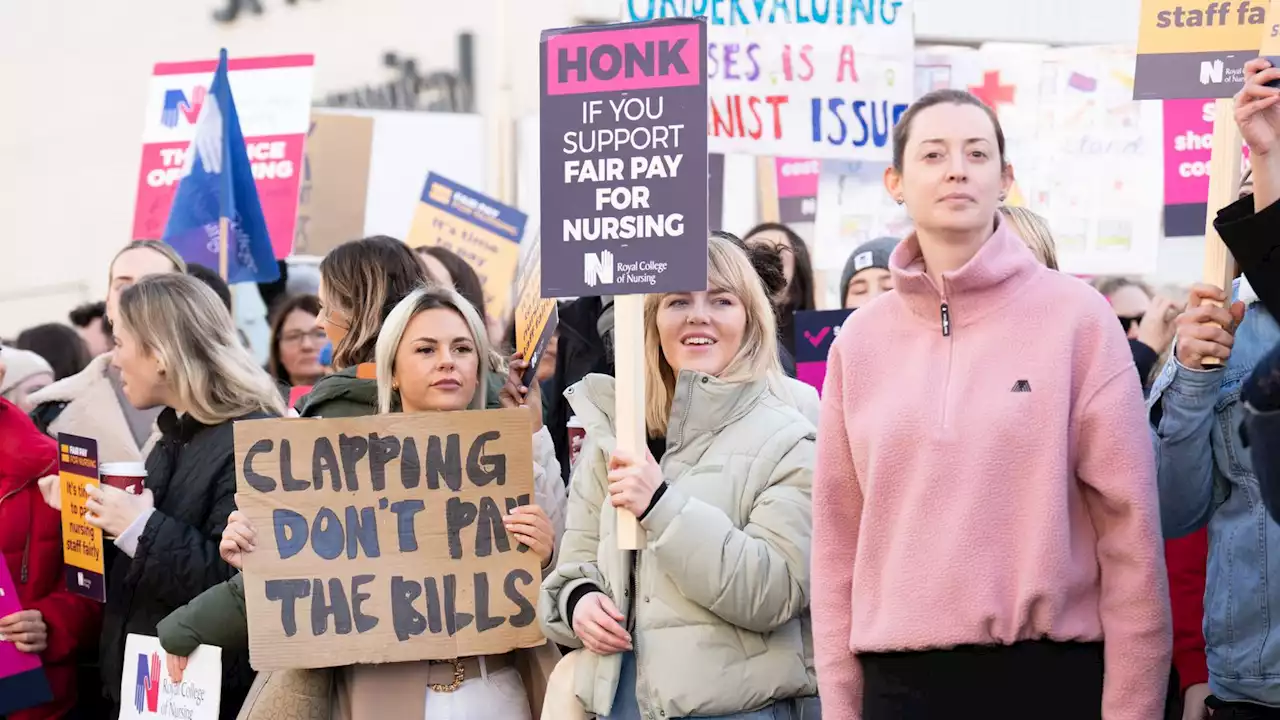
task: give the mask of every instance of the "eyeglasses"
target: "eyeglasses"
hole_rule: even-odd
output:
[[[296,345],[301,343],[304,339],[308,338],[317,344],[323,344],[326,340],[327,336],[323,329],[318,328],[310,331],[293,331],[287,332],[281,335],[281,342],[284,344]]]
[[[1117,316],[1123,328],[1126,333],[1130,332],[1132,328],[1138,325],[1142,322],[1144,315],[1139,315],[1135,316]]]

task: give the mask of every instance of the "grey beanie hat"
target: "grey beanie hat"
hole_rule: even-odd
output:
[[[857,247],[851,254],[846,263],[841,276],[839,300],[843,303],[852,279],[857,273],[869,268],[878,268],[888,270],[891,253],[901,240],[900,238],[886,236],[869,241]]]

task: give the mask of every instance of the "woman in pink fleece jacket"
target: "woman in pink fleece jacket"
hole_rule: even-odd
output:
[[[1171,657],[1171,628],[1151,444],[1131,354],[1105,299],[1078,279],[1048,270],[996,214],[1012,179],[998,120],[976,97],[958,90],[928,93],[908,109],[894,129],[894,164],[885,174],[886,188],[910,212],[917,231],[898,246],[890,261],[896,289],[851,315],[831,350],[820,419],[814,491],[813,600],[817,668],[825,720],[927,720],[962,717],[1083,720],[1153,720],[1162,716]]]

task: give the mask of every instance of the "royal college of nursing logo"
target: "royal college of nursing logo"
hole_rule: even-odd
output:
[[[595,287],[599,284],[614,284],[614,262],[613,255],[610,251],[606,250],[599,253],[585,253],[584,258],[584,282],[590,287]]]
[[[139,653],[137,657],[137,672],[135,685],[134,704],[135,710],[139,713],[156,713],[158,709],[160,685],[160,661],[157,653],[153,652],[149,656],[145,653]]]
[[[207,95],[207,89],[203,86],[196,86],[193,90],[189,100],[182,89],[170,89],[165,92],[161,123],[166,127],[175,129],[183,118],[189,126],[195,124],[204,105]]]

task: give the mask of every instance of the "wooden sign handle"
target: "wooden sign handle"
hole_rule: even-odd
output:
[[[645,457],[647,450],[645,411],[644,338],[644,294],[615,296],[614,303],[615,407],[617,447],[637,457]],[[616,509],[618,548],[624,550],[640,550],[646,545],[645,533],[635,515],[623,508]]]
[[[1211,158],[1209,169],[1210,182],[1206,217],[1204,265],[1202,279],[1204,283],[1216,286],[1230,294],[1234,273],[1234,259],[1214,228],[1214,220],[1219,210],[1236,200],[1241,177],[1241,156],[1242,138],[1234,117],[1234,99],[1227,98],[1215,100]],[[1208,357],[1201,362],[1206,366],[1220,366],[1223,362],[1217,358]]]
[[[765,223],[770,222],[775,223],[780,222],[780,206],[778,194],[776,158],[769,156],[759,156],[757,160],[757,179],[760,222]]]

